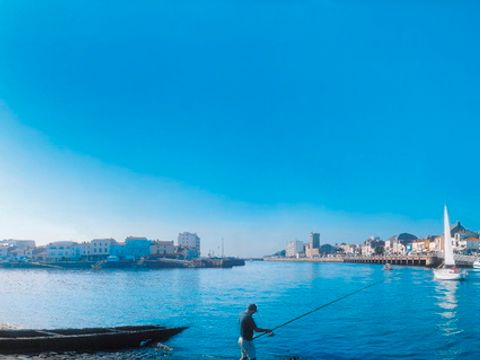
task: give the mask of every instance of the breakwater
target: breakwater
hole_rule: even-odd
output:
[[[210,258],[201,259],[185,260],[169,259],[161,258],[163,259],[131,261],[113,261],[111,262],[103,260],[97,261],[68,261],[46,262],[32,262],[18,261],[0,262],[0,268],[9,269],[88,269],[93,269],[97,270],[104,269],[135,269],[139,270],[144,269],[184,268],[231,268],[235,266],[244,266],[246,262],[242,259],[230,258],[208,259]]]

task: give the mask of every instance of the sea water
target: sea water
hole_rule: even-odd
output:
[[[256,341],[258,359],[369,359],[392,358],[417,359],[480,359],[480,273],[470,272],[467,280],[462,282],[447,282],[434,280],[430,269],[419,267],[395,267],[393,271],[385,272],[381,265],[330,263],[304,263],[255,261],[232,269],[171,269],[140,271],[118,270],[85,271],[79,270],[0,270],[0,324],[20,328],[71,328],[151,324],[170,326],[190,326],[187,330],[165,343],[174,349],[166,353],[152,348],[116,353],[116,357],[134,358],[197,359],[238,359],[238,317],[248,304],[257,303],[259,312],[254,316],[259,327],[272,328],[328,302],[377,281],[383,282],[353,295],[278,329],[273,337],[264,336]],[[87,357],[95,358],[106,354],[91,354]]]

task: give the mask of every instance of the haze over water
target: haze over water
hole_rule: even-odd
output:
[[[255,317],[260,327],[273,327],[325,303],[370,283],[384,279],[382,283],[343,300],[278,330],[274,337],[263,337],[256,342],[260,359],[281,359],[294,355],[304,359],[368,359],[391,358],[428,359],[478,359],[480,311],[477,300],[480,296],[480,275],[471,271],[466,282],[437,282],[432,279],[432,270],[424,268],[397,267],[391,272],[384,272],[381,265],[248,262],[246,266],[232,269],[175,269],[156,271],[99,271],[1,270],[0,322],[19,327],[32,328],[86,327],[143,324],[158,324],[170,326],[191,326],[188,330],[166,343],[175,349],[166,359],[237,358],[238,316],[247,304],[254,302],[258,304],[259,310]],[[155,349],[128,351],[122,355],[148,359],[160,355]]]

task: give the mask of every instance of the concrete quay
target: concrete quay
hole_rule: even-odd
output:
[[[97,261],[69,261],[47,262],[0,262],[0,269],[55,269],[83,270],[92,269],[97,270],[104,269],[131,269],[135,270],[148,269],[181,268],[231,268],[237,266],[244,266],[246,262],[242,259],[234,258],[205,258],[189,260],[182,260],[161,258],[159,259],[144,259],[137,261],[117,261],[109,262],[105,260]]]

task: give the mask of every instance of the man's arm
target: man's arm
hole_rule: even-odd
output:
[[[252,317],[252,322],[253,328],[255,332],[265,332],[269,333],[273,331],[271,329],[261,328],[257,327],[257,326],[255,322]]]
[[[271,329],[261,328],[255,327],[254,330],[256,332],[265,332],[269,333],[273,331]]]

